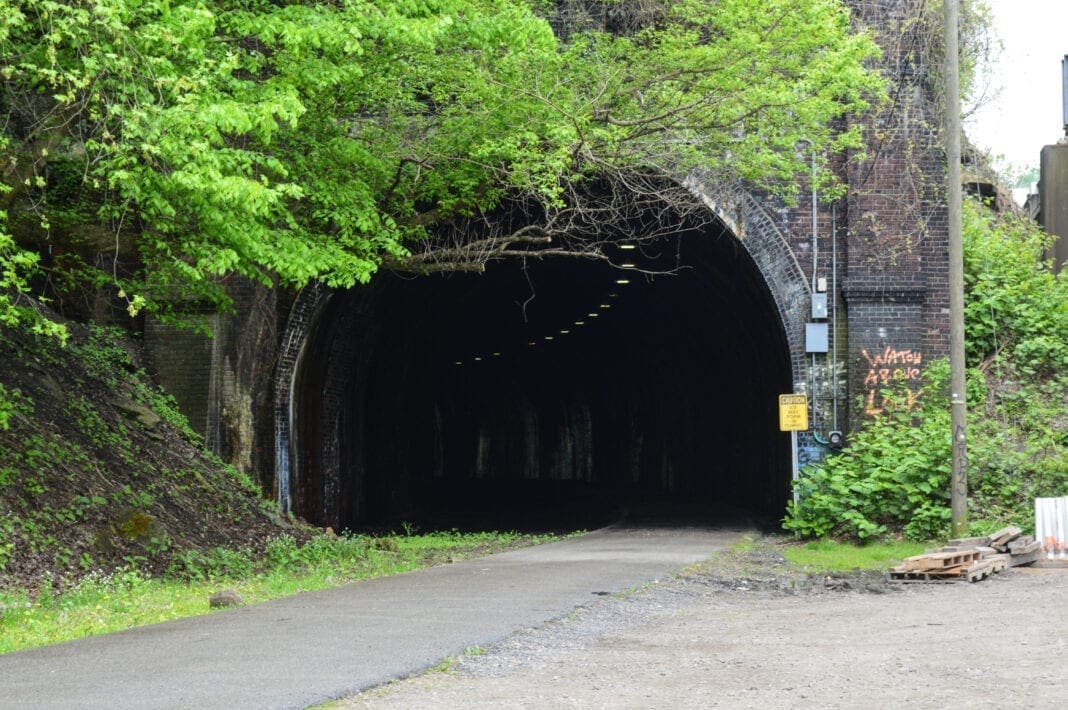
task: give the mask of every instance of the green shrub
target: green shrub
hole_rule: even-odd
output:
[[[205,552],[194,550],[187,550],[176,554],[168,570],[169,575],[177,578],[200,581],[225,578],[230,579],[244,579],[251,576],[254,571],[253,559],[248,551],[231,549],[223,547],[217,547]]]
[[[10,420],[13,416],[15,412],[15,404],[10,397],[1,383],[0,385],[0,429],[7,430],[10,425]]]
[[[197,446],[203,446],[203,437],[193,429],[187,418],[179,409],[178,403],[173,396],[161,388],[151,388],[146,386],[142,392],[142,399],[147,402],[154,412],[176,429],[188,441]]]
[[[935,362],[927,370],[928,383],[922,406],[910,411],[907,406],[908,391],[906,383],[898,383],[884,392],[887,414],[874,420],[853,436],[850,446],[841,454],[804,469],[797,483],[801,502],[789,504],[784,527],[805,537],[839,537],[863,540],[878,538],[890,532],[906,531],[911,539],[930,539],[941,534],[948,520],[948,511],[951,438],[948,407],[929,406],[936,392],[944,386],[947,370],[944,363]]]
[[[977,364],[1007,348],[1015,365],[1028,374],[1037,375],[1053,373],[1068,368],[1068,282],[1056,276],[1041,258],[1052,239],[1030,220],[998,215],[971,201],[964,204],[963,219],[963,237],[966,299],[965,306],[966,345],[969,362]]]
[[[11,419],[17,414],[31,414],[33,410],[32,401],[29,397],[25,396],[17,389],[8,390],[0,383],[0,430],[6,430],[10,428]]]

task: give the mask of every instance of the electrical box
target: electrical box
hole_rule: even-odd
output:
[[[829,350],[828,327],[828,323],[806,323],[806,338],[805,340],[807,353],[827,353]]]
[[[813,293],[811,301],[811,317],[814,319],[823,319],[827,318],[828,307],[827,304],[827,293]]]

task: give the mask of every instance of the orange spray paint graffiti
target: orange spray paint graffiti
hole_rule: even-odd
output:
[[[862,385],[867,389],[865,413],[873,416],[883,413],[888,406],[879,388],[888,387],[892,382],[919,383],[922,379],[922,368],[923,356],[921,352],[913,349],[898,349],[888,346],[880,353],[870,354],[866,348],[861,350],[862,356],[867,362],[869,368]],[[906,394],[905,407],[912,410],[922,390],[911,390]]]

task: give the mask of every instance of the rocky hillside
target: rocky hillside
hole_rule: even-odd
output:
[[[56,340],[0,326],[0,591],[65,585],[94,569],[108,571],[130,565],[155,575],[181,569],[190,556],[218,547],[255,549],[284,530],[294,534],[293,526],[274,513],[250,480],[205,452],[170,398],[153,385],[140,369],[136,344],[117,331],[68,323],[71,338],[65,347]]]

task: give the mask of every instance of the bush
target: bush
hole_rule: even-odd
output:
[[[1019,218],[996,215],[974,202],[967,202],[963,214],[963,236],[966,300],[965,307],[966,344],[969,362],[976,365],[1007,350],[1013,364],[1030,375],[1043,375],[1068,369],[1068,282],[1052,273],[1049,263],[1041,261],[1044,250],[1051,244],[1050,238],[1032,222]]]
[[[907,385],[902,382],[885,391],[887,415],[872,421],[854,436],[848,448],[842,454],[803,470],[797,484],[801,503],[789,503],[784,527],[805,537],[837,537],[864,540],[881,537],[890,532],[906,532],[911,539],[928,539],[940,535],[948,522],[951,435],[948,407],[930,406],[935,399],[933,392],[943,389],[949,369],[942,362],[932,364],[927,371],[928,383],[921,407],[911,411],[905,406],[908,399]]]
[[[254,573],[254,566],[251,552],[244,550],[235,550],[223,547],[217,547],[205,552],[193,549],[176,554],[168,570],[170,576],[182,579],[201,581],[223,579],[246,579]]]

